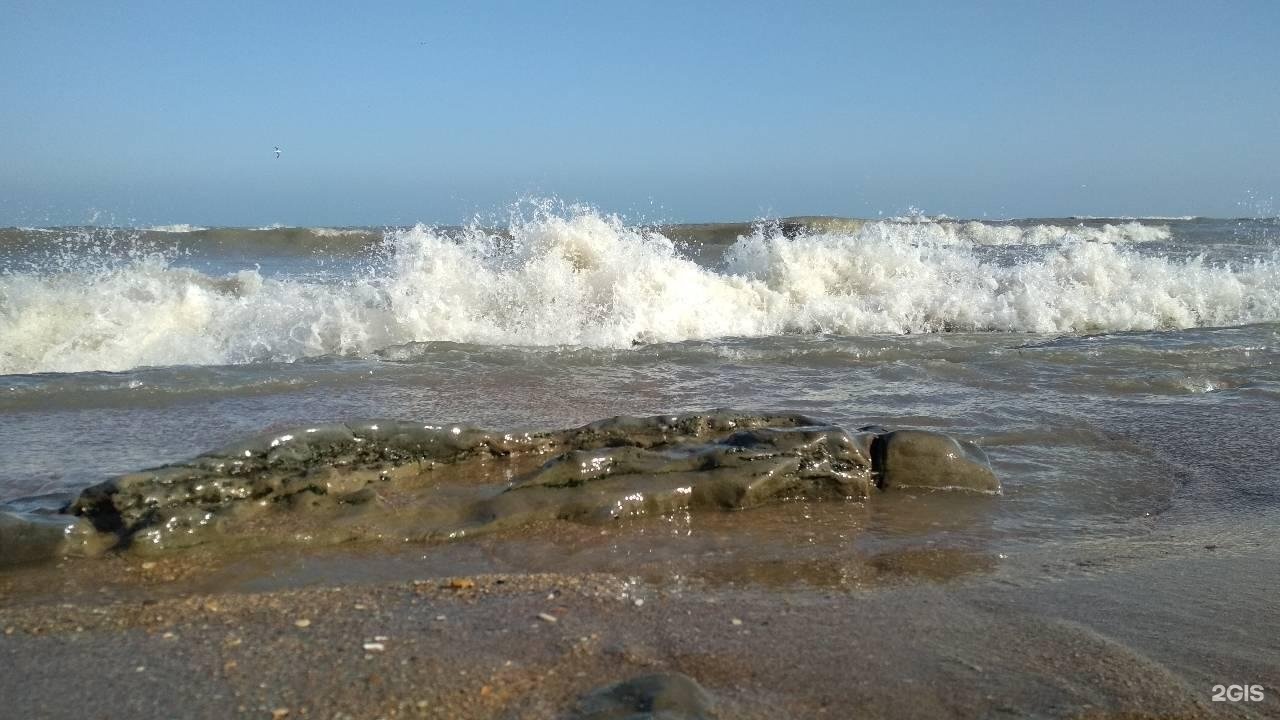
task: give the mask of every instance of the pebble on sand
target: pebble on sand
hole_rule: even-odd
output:
[[[545,612],[537,614],[538,619],[548,623],[555,623],[559,620],[555,616]]]
[[[683,720],[709,720],[717,716],[714,712],[715,701],[693,678],[677,673],[662,673],[638,677],[596,690],[580,698],[572,718],[576,720],[613,720],[619,718],[669,718]]]
[[[299,628],[305,628],[311,626],[311,620],[307,618],[300,618],[294,621],[294,625]]]

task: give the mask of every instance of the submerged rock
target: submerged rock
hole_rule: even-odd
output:
[[[942,434],[915,430],[899,430],[880,434],[873,444],[874,462],[880,474],[880,488],[917,487],[940,489],[964,489],[998,493],[1000,485],[984,452],[972,443],[958,440]]]
[[[578,720],[709,720],[714,717],[714,700],[694,679],[679,673],[663,673],[643,676],[598,689],[581,698],[572,717]]]
[[[99,536],[87,519],[65,514],[46,514],[0,510],[0,565],[16,564],[50,559],[68,555],[93,555],[99,553],[110,541]]]
[[[384,494],[395,494],[394,513],[413,527],[407,537],[452,538],[554,519],[594,522],[687,510],[737,510],[783,500],[863,499],[879,491],[905,487],[999,492],[999,484],[983,452],[973,444],[932,432],[865,427],[855,433],[796,414],[752,414],[720,409],[707,413],[611,418],[568,430],[534,433],[501,433],[462,426],[393,421],[372,421],[305,427],[259,437],[179,463],[119,477],[86,490],[59,515],[23,524],[10,519],[0,538],[0,564],[17,557],[57,555],[57,533],[100,535],[141,550],[184,546],[235,533],[248,519],[267,511],[306,510],[334,513],[379,512]]]

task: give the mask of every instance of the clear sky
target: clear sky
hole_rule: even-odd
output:
[[[524,196],[554,196],[649,220],[747,219],[766,215],[899,213],[911,207],[958,216],[1254,214],[1280,192],[1280,3],[1274,2],[672,2],[129,2],[0,0],[0,225],[97,222],[117,224],[328,225],[452,222],[495,211]]]

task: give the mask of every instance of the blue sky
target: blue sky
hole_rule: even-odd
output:
[[[454,221],[493,212],[525,196],[554,196],[649,220],[710,220],[798,214],[878,215],[916,209],[959,216],[1253,214],[1280,190],[1280,2],[969,3],[560,2],[536,3],[119,3],[0,0],[0,225],[86,222],[332,225]]]

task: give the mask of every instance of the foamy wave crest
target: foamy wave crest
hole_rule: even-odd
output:
[[[1031,225],[1007,223],[990,223],[921,217],[906,217],[870,223],[865,226],[864,232],[908,238],[913,242],[958,245],[1003,246],[1025,245],[1030,246],[1060,245],[1065,243],[1084,242],[1127,244],[1161,242],[1170,240],[1171,232],[1167,225],[1149,225],[1139,222],[1106,223],[1100,226],[1080,224],[1069,226],[1046,224]]]
[[[902,333],[949,331],[1014,331],[1049,333],[1171,329],[1280,320],[1280,269],[1275,258],[1240,269],[1212,266],[1198,259],[1179,261],[1145,255],[1110,244],[1076,241],[1008,266],[982,261],[976,253],[962,247],[911,243],[890,234],[864,233],[854,236],[809,236],[787,241],[759,234],[742,240],[729,251],[725,271],[754,279],[786,297],[793,327],[849,334]]]
[[[1235,268],[1144,255],[1124,246],[1077,239],[998,263],[964,242],[925,242],[873,222],[855,231],[786,237],[763,226],[732,244],[718,268],[702,266],[682,254],[667,236],[585,210],[538,214],[501,234],[474,228],[457,235],[422,226],[387,233],[377,269],[339,283],[264,277],[251,270],[218,278],[180,267],[153,253],[111,265],[49,274],[19,273],[0,276],[0,373],[129,369],[137,366],[285,361],[327,354],[371,354],[381,349],[414,341],[452,341],[485,344],[626,348],[638,343],[797,333],[877,334],[952,331],[1088,332],[1221,325],[1280,320],[1280,275],[1276,258]]]

